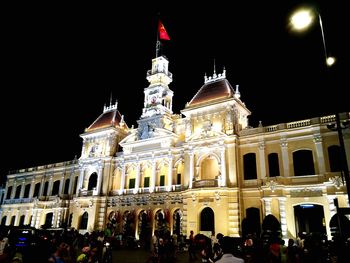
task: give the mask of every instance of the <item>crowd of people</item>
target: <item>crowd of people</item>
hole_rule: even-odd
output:
[[[0,231],[0,263],[28,263],[33,262],[66,263],[111,263],[111,253],[109,247],[111,240],[110,230],[88,232],[83,235],[74,229],[42,230],[36,230],[29,228],[25,228],[7,227],[1,226]]]
[[[216,235],[212,234],[211,238],[205,236],[200,234],[196,235],[191,230],[189,238],[188,252],[190,261],[196,261],[199,254],[201,262],[216,262],[221,263],[232,262],[239,263],[243,262],[250,263],[292,263],[315,262],[319,263],[334,262],[349,262],[347,257],[350,247],[350,240],[346,240],[337,236],[331,240],[327,240],[326,236],[316,233],[308,234],[302,233],[295,239],[289,239],[287,245],[282,238],[277,235],[271,235],[267,238],[259,238],[255,235],[250,234],[243,238],[237,238],[225,236],[220,233]]]
[[[293,263],[314,262],[318,263],[335,262],[349,262],[347,257],[350,247],[350,243],[343,239],[337,238],[330,240],[321,235],[309,234],[310,235],[300,234],[297,239],[289,239],[286,245],[283,239],[273,235],[268,238],[259,238],[255,235],[248,235],[244,238],[236,238],[213,233],[210,237],[200,234],[196,234],[191,230],[188,237],[167,231],[155,231],[150,240],[142,245],[128,246],[129,249],[144,249],[149,251],[149,256],[144,262],[153,263],[176,262],[180,253],[188,253],[188,261],[193,262],[220,263],[235,262],[239,263],[243,262],[250,263],[260,262],[265,263]],[[45,262],[56,263],[112,263],[112,256],[111,247],[121,246],[123,240],[127,241],[127,236],[119,240],[109,226],[103,231],[94,231],[90,233],[81,234],[76,230],[72,229],[50,230],[33,230],[34,235],[26,237],[19,235],[18,228],[0,226],[0,263],[9,263]],[[119,258],[114,262],[122,262]],[[128,245],[128,242],[124,242],[124,246]]]

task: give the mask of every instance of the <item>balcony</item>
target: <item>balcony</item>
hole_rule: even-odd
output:
[[[14,204],[27,203],[31,203],[33,202],[35,198],[22,198],[20,199],[10,199],[4,200],[4,204]]]
[[[215,179],[205,179],[207,180],[202,180],[194,181],[193,184],[193,188],[201,188],[214,187],[218,187],[218,181]]]

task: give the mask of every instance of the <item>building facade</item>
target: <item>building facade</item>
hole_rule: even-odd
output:
[[[283,238],[295,238],[299,232],[323,232],[331,239],[330,221],[337,211],[333,199],[338,198],[339,206],[348,207],[346,188],[341,178],[339,141],[337,132],[329,129],[327,125],[335,122],[335,115],[267,126],[250,127],[247,122],[250,112],[242,101],[237,85],[234,89],[226,78],[226,71],[204,78],[203,85],[178,115],[172,112],[172,101],[174,93],[169,86],[172,81],[172,74],[168,71],[169,61],[162,55],[152,60],[152,68],[146,73],[149,86],[144,89],[144,107],[137,128],[127,126],[117,104],[105,106],[103,112],[81,135],[83,141],[81,157],[70,161],[23,169],[9,175],[1,200],[0,219],[3,225],[30,225],[36,228],[70,226],[82,231],[103,230],[109,222],[121,233],[141,239],[143,231],[168,230],[172,233],[188,235],[190,231],[206,233],[214,232],[232,236],[239,236],[254,229],[259,233],[261,223],[266,216],[271,214],[280,222]],[[349,128],[343,131],[348,164],[350,162],[350,141]],[[342,120],[350,120],[348,112],[340,114]]]

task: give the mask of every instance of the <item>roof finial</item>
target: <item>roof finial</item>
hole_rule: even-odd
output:
[[[110,105],[109,106],[113,105],[112,104],[112,92],[111,90],[110,99]]]
[[[213,78],[216,78],[217,77],[216,72],[216,68],[215,57],[214,59],[214,67]]]
[[[204,79],[204,83],[206,83],[207,79],[207,74],[205,72]]]
[[[235,96],[238,100],[240,98],[239,85],[237,84],[236,87]]]

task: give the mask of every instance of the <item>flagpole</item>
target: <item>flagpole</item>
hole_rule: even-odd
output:
[[[160,44],[159,35],[159,23],[160,19],[159,18],[159,13],[158,15],[157,28],[156,33],[157,31],[156,36],[157,34],[156,41],[156,58],[158,57],[161,43]]]

